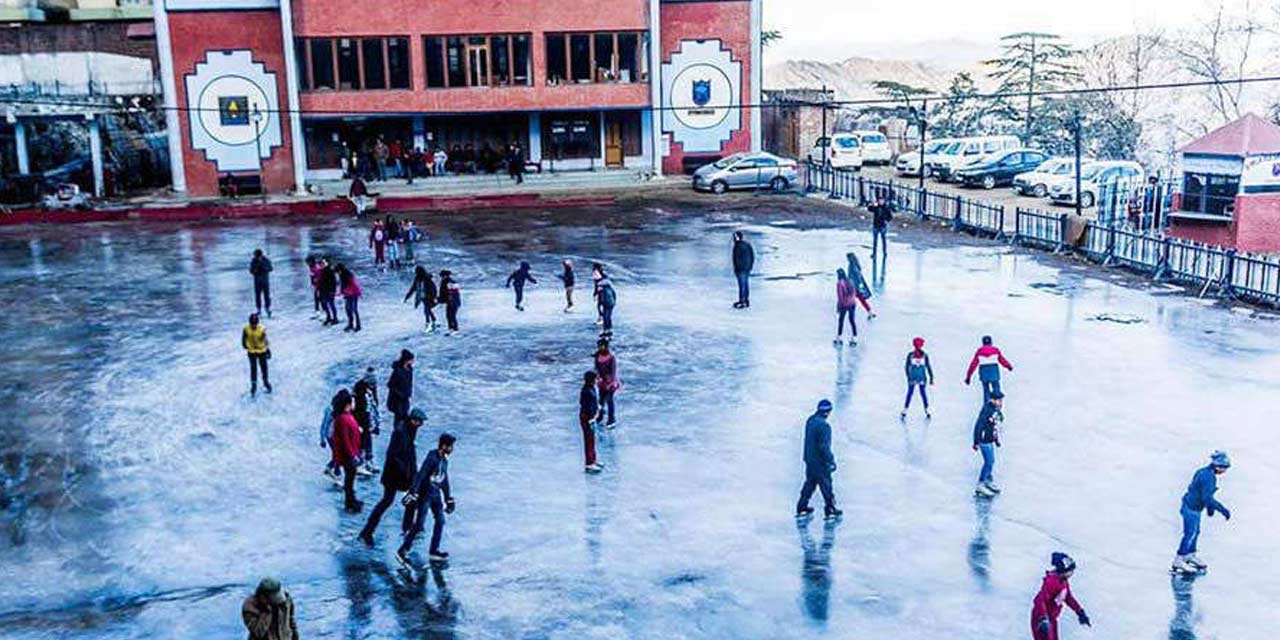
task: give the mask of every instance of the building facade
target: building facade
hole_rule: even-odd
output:
[[[255,173],[268,191],[291,191],[312,180],[341,178],[351,159],[379,139],[401,149],[441,150],[477,160],[519,143],[527,160],[543,171],[626,169],[671,173],[735,152],[759,149],[760,0],[442,0],[428,4],[399,0],[358,7],[339,0],[168,0],[156,9],[156,33],[171,121],[174,187],[198,195],[215,194],[220,176]]]

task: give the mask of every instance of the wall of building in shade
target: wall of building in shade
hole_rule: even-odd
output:
[[[244,103],[260,110],[267,101],[285,111],[290,83],[299,86],[299,69],[286,65],[285,47],[299,47],[303,75],[312,61],[300,43],[309,38],[395,38],[408,49],[409,88],[356,89],[300,86],[299,106],[301,122],[342,119],[417,118],[413,129],[421,130],[421,119],[456,117],[471,114],[519,114],[528,121],[526,147],[537,144],[540,116],[554,112],[596,112],[596,121],[607,122],[603,114],[623,110],[641,114],[646,133],[644,161],[668,173],[678,173],[695,163],[754,148],[750,106],[758,92],[758,68],[752,52],[758,50],[758,0],[613,0],[585,3],[575,0],[443,0],[426,9],[411,0],[393,0],[357,11],[341,0],[292,0],[294,42],[285,42],[278,6],[270,0],[169,0],[168,5],[169,39],[157,44],[173,53],[174,105],[185,112],[179,121],[188,191],[195,195],[215,195],[219,175],[244,171],[246,138],[263,147],[260,174],[268,191],[294,189],[293,144],[287,112],[251,124],[238,117],[192,115],[191,110]],[[443,88],[428,87],[427,39],[435,36],[522,34],[528,36],[529,72],[526,84]],[[606,53],[620,56],[609,34],[640,34],[655,51],[643,60],[643,71],[630,69],[620,78],[618,62],[600,64],[593,54],[591,80],[550,81],[548,34],[596,34]],[[261,91],[233,82],[198,75],[200,66],[214,51],[226,56],[238,51],[248,53],[244,76],[262,79]],[[677,106],[678,118],[654,109],[653,82],[662,86],[657,98],[664,107]],[[208,93],[240,86],[220,101]],[[236,127],[252,127],[256,135],[234,135]],[[224,144],[237,150],[203,148]],[[249,94],[268,96],[261,104]],[[238,75],[234,69],[224,68],[221,73]]]
[[[1228,220],[1200,220],[1184,218],[1174,218],[1170,227],[1171,236],[1218,246],[1231,247],[1243,252],[1260,253],[1280,253],[1280,194],[1247,194],[1236,196],[1234,212]]]

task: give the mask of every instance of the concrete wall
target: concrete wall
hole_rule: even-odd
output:
[[[287,104],[285,81],[285,66],[279,12],[247,10],[218,12],[171,12],[169,16],[176,84],[176,105],[188,105],[184,77],[195,72],[195,65],[203,60],[209,50],[251,50],[254,61],[264,64],[266,71],[276,74],[279,105]],[[191,140],[190,120],[184,112],[179,119],[188,192],[194,196],[217,195],[217,167],[201,153],[193,148]],[[263,160],[263,178],[267,191],[279,193],[294,188],[290,131],[286,125],[282,130],[283,142],[280,146],[272,148],[270,157]]]

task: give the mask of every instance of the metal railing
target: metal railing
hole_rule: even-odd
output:
[[[1077,251],[1090,260],[1104,266],[1117,265],[1151,276],[1155,280],[1167,280],[1198,288],[1200,297],[1210,293],[1280,307],[1280,256],[1259,256],[1167,236],[1158,229],[1131,227],[1118,220],[1114,225],[1086,222],[1083,243],[1078,249],[1069,243],[1067,232],[1070,216],[1017,207],[1014,212],[1014,232],[1008,239],[1015,245],[1054,251]],[[865,206],[880,197],[895,204],[899,212],[914,214],[923,219],[949,222],[954,230],[990,236],[999,239],[1004,237],[1005,209],[1002,205],[917,188],[892,181],[867,178],[857,174],[805,164],[805,191],[825,191],[832,197],[849,199]]]

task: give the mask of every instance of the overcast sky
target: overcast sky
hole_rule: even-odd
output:
[[[853,56],[900,58],[905,53],[912,57],[927,58],[940,52],[913,45],[944,40],[961,40],[983,45],[994,42],[999,36],[1018,31],[1046,31],[1066,36],[1082,46],[1100,38],[1135,32],[1138,25],[1157,25],[1168,29],[1185,26],[1195,14],[1204,12],[1210,0],[921,0],[909,1],[863,0],[764,0],[764,28],[782,30],[784,40],[770,47],[766,57],[771,60],[793,59],[840,60]]]

